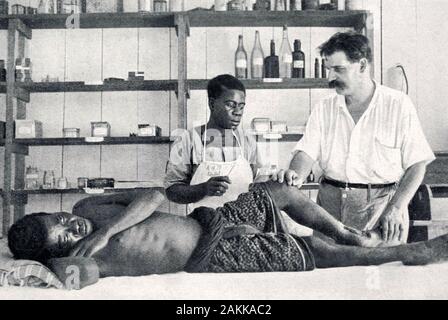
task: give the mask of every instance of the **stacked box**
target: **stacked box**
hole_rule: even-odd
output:
[[[18,139],[27,139],[42,138],[43,136],[43,129],[42,122],[34,120],[16,120],[15,123],[15,138]]]
[[[88,13],[106,13],[119,12],[123,12],[123,0],[87,0],[86,11]]]

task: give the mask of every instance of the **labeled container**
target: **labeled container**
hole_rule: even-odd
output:
[[[151,12],[152,10],[152,5],[151,0],[138,0],[138,11],[141,12]]]
[[[79,177],[77,180],[77,184],[79,189],[82,189],[87,188],[88,184],[88,182],[89,178],[83,177]]]
[[[7,72],[5,66],[5,62],[4,60],[0,60],[0,82],[6,82],[6,78]]]
[[[319,1],[317,0],[302,0],[302,9],[305,10],[318,10],[319,8]]]
[[[37,168],[35,167],[28,167],[26,168],[25,179],[25,189],[28,190],[36,190],[40,189],[41,185],[39,177],[39,172]]]
[[[345,3],[345,10],[363,10],[364,8],[364,0],[346,0]]]
[[[290,0],[290,11],[301,11],[302,9],[302,0]]]
[[[270,132],[271,128],[271,123],[270,118],[254,118],[251,125],[253,130],[256,132],[265,133]]]
[[[50,190],[55,188],[55,180],[54,171],[45,171],[44,173],[44,177],[43,184],[42,188],[46,190]]]
[[[230,11],[244,11],[246,6],[245,0],[233,0],[227,3],[227,10]]]
[[[63,131],[63,137],[66,138],[79,138],[80,136],[80,129],[78,128],[64,128]]]
[[[153,3],[154,12],[166,12],[167,10],[167,2],[163,0],[154,0]]]
[[[286,133],[287,131],[287,125],[286,121],[271,121],[271,132],[276,133]]]
[[[88,0],[86,4],[86,12],[89,13],[108,13],[123,12],[124,7],[123,0]],[[82,10],[82,6],[81,3],[78,3],[78,7]]]
[[[109,137],[110,135],[111,127],[109,123],[107,122],[91,122],[91,136],[94,137]]]
[[[144,124],[140,124],[139,126],[138,124],[138,136],[148,136],[152,137],[161,136],[161,128],[155,125]]]
[[[43,136],[43,129],[42,122],[34,120],[15,120],[15,138],[18,139],[25,139],[42,138]]]
[[[19,15],[26,14],[26,7],[22,5],[16,4],[11,6],[11,14],[15,15]]]
[[[63,177],[62,177],[57,180],[57,184],[56,185],[57,189],[63,190],[68,189],[68,183],[67,178]]]
[[[226,11],[227,9],[227,0],[215,0],[214,3],[214,10],[217,11]]]
[[[8,1],[0,1],[0,14],[4,15],[8,15],[9,13],[9,5]]]

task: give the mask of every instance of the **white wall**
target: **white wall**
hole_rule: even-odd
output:
[[[382,14],[383,20],[383,71],[385,75],[388,69],[398,62],[405,67],[409,81],[410,95],[416,106],[426,136],[434,151],[448,151],[448,114],[446,110],[446,101],[448,101],[448,92],[445,87],[448,80],[448,63],[444,56],[448,49],[448,37],[446,33],[448,26],[446,18],[448,11],[448,1],[440,0],[382,0],[383,6]]]

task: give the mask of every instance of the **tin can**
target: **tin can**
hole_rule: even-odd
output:
[[[0,1],[0,14],[7,15],[9,14],[9,5],[8,1]]]
[[[110,135],[111,127],[109,123],[107,122],[92,122],[91,125],[91,136],[94,137],[109,137]]]
[[[154,12],[166,12],[167,10],[167,2],[163,0],[154,0],[153,4],[154,10]]]
[[[80,189],[82,189],[87,188],[88,182],[89,179],[85,177],[79,177],[77,181],[78,187]]]
[[[62,177],[57,180],[57,189],[64,190],[68,188],[68,183],[67,178],[63,177]]]
[[[362,0],[346,0],[345,3],[345,9],[348,10],[363,10],[364,8],[364,1]]]
[[[24,6],[22,5],[14,4],[16,5],[12,5],[11,10],[12,8],[12,14],[17,15],[25,14],[26,12],[26,10]]]
[[[141,12],[151,12],[151,0],[139,0],[138,3],[138,11]]]

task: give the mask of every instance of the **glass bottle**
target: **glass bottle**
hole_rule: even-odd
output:
[[[293,60],[292,55],[292,49],[289,42],[288,35],[287,27],[285,25],[283,28],[283,38],[281,46],[279,55],[280,61],[280,78],[291,78],[292,74],[292,64]]]
[[[305,78],[305,55],[301,49],[301,44],[300,40],[296,39],[294,42],[293,62],[293,66],[292,77],[295,78]]]
[[[46,12],[46,1],[44,0],[40,0],[38,5],[37,12],[39,14],[45,14]]]
[[[247,77],[247,54],[244,48],[243,41],[243,36],[239,34],[239,42],[238,47],[235,54],[235,76],[238,78],[242,79],[246,79]]]
[[[286,9],[286,5],[285,0],[275,0],[275,11],[285,11]]]
[[[321,77],[323,78],[327,78],[327,73],[325,61],[323,58],[321,61]]]
[[[274,40],[271,40],[270,46],[271,52],[270,56],[266,57],[265,62],[265,77],[268,78],[279,78],[279,60],[278,56],[275,55],[275,44]]]
[[[262,79],[263,77],[264,61],[264,54],[263,50],[261,46],[259,31],[255,31],[255,41],[253,50],[251,56],[251,78],[254,79]]]
[[[315,69],[314,67],[315,78],[320,78],[320,67],[319,60],[317,57],[315,60]]]

